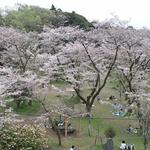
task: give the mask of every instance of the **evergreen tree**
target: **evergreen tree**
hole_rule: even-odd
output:
[[[51,10],[56,11],[56,9],[54,5],[52,4],[50,11]]]

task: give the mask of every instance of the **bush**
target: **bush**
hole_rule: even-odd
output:
[[[79,26],[79,27],[87,30],[91,28],[89,27],[93,27],[93,25],[89,22],[88,21],[84,16],[78,14],[73,11],[72,13],[65,12],[65,14],[68,18],[69,20],[68,25]]]
[[[0,130],[0,149],[3,150],[43,150],[46,146],[47,148],[47,141],[45,135],[45,131],[40,128],[36,126],[26,125],[23,126],[19,125],[8,125],[1,129]]]
[[[115,130],[111,127],[107,129],[107,131],[106,129],[104,133],[107,138],[112,138],[116,136],[116,134]]]

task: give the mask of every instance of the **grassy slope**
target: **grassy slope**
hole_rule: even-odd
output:
[[[79,120],[79,118],[73,118],[69,120],[73,127],[75,127],[78,131],[76,135],[72,135],[67,137],[62,136],[62,141],[63,147],[60,148],[57,144],[57,137],[53,131],[50,132],[49,141],[49,145],[51,146],[52,150],[64,150],[69,149],[70,145],[75,145],[77,149],[82,150],[92,150],[92,148],[95,142],[95,138],[99,130],[99,134],[102,138],[104,143],[106,140],[104,135],[104,131],[110,126],[114,128],[117,134],[115,138],[114,137],[114,142],[116,149],[117,150],[119,150],[119,146],[122,140],[124,140],[128,143],[134,143],[136,147],[136,150],[141,150],[143,149],[142,138],[139,136],[135,134],[130,134],[126,132],[126,128],[127,128],[129,124],[135,124],[135,120],[124,120],[121,118],[116,117],[116,119],[105,119],[105,117],[114,117],[112,114],[112,106],[108,104],[101,104],[96,101],[94,104],[93,110],[93,116],[97,118],[97,119],[91,119],[91,136],[88,135],[88,130],[89,120],[88,120],[84,118]],[[114,87],[116,84],[116,82],[108,82],[107,86],[105,88],[100,95],[101,99],[107,99],[110,95],[114,95],[118,98],[118,91],[115,90]],[[66,98],[67,99],[67,101],[69,96],[64,95],[60,93],[57,93],[53,91],[54,92],[50,92],[48,97],[47,98],[47,103],[61,103],[65,102]],[[29,112],[33,113],[37,112],[38,109],[40,109],[38,104],[34,103],[33,102],[33,107],[29,108],[31,106],[27,106],[20,108],[22,109],[14,110],[19,113],[23,112],[24,113]],[[62,89],[64,89],[70,86],[60,82],[58,83],[54,83],[52,84]],[[75,109],[81,110],[85,110],[85,106],[81,104],[75,104]],[[100,145],[101,144],[100,140],[98,140],[97,144],[97,150],[101,150]],[[71,101],[71,107],[73,104],[71,99]]]
[[[136,134],[130,134],[126,132],[126,128],[127,128],[129,124],[136,124],[136,120],[123,120],[122,118],[110,119],[103,119],[106,117],[114,117],[112,114],[112,106],[108,104],[101,104],[97,102],[95,102],[93,109],[93,115],[98,118],[101,117],[105,117],[102,119],[92,119],[91,122],[91,136],[88,135],[88,129],[89,121],[86,119],[81,119],[81,120],[73,118],[70,121],[71,123],[75,128],[80,130],[80,131],[77,135],[73,135],[66,138],[62,136],[62,140],[63,146],[62,148],[59,148],[57,144],[57,138],[53,132],[53,134],[50,138],[49,140],[53,150],[59,150],[57,149],[63,150],[70,149],[68,148],[72,145],[76,145],[77,149],[84,150],[89,150],[94,144],[96,135],[98,134],[98,129],[101,137],[102,136],[104,143],[106,139],[103,133],[110,126],[114,128],[117,134],[115,138],[114,137],[114,142],[116,150],[119,150],[119,146],[122,140],[124,140],[128,143],[134,143],[136,148],[136,150],[142,150],[143,148],[142,137]],[[101,96],[102,99],[105,99],[112,95],[115,95],[118,99],[118,91],[116,91],[114,87],[117,84],[115,80],[115,82],[108,82],[106,88],[102,91]],[[63,99],[58,97],[54,97],[56,96],[54,93],[49,97],[49,101],[61,100]],[[78,104],[76,104],[75,107],[77,109],[82,110],[84,109],[84,105]],[[64,83],[61,85],[58,84],[56,85],[64,89],[65,85]],[[98,144],[100,144],[100,140],[99,139]],[[100,146],[98,149],[101,150]],[[79,128],[80,125],[80,129]]]

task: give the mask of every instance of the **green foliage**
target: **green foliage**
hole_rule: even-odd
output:
[[[115,128],[109,127],[110,128],[106,129],[104,133],[107,138],[112,138],[116,136],[116,133],[114,129]]]
[[[10,125],[12,126],[7,126],[1,129],[0,130],[0,149],[3,150],[37,150],[43,150],[47,145],[47,143],[45,135],[46,135],[45,131],[40,128],[36,126],[28,125],[20,126],[22,125]]]
[[[34,6],[20,5],[19,9],[17,10],[12,10],[7,12],[7,14],[4,19],[6,27],[7,26],[12,26],[17,27],[17,28],[26,30],[27,32],[32,31],[41,31],[43,27],[43,25],[47,23],[49,19],[49,10],[42,8],[41,8]]]
[[[74,26],[79,26],[80,28],[87,29],[88,30],[91,26],[92,28],[92,24],[88,22],[88,20],[84,17],[81,15],[77,14],[73,11],[72,13],[67,13],[69,12],[64,13],[66,14],[67,17],[68,15],[69,20],[68,24],[70,24]]]
[[[12,107],[14,111],[20,114],[26,114],[30,113],[34,114],[38,113],[41,109],[41,106],[39,102],[37,101],[32,101],[32,105],[31,106],[26,103],[27,102],[22,102],[20,106],[21,107],[17,107],[16,103],[14,101],[9,103],[8,102],[7,107],[9,104],[9,107]]]
[[[61,11],[61,9],[57,9],[57,11],[54,5],[53,4],[50,10],[49,9],[41,8],[36,6],[32,6],[24,5],[19,4],[17,10],[5,10],[6,14],[3,18],[1,15],[3,13],[0,13],[0,25],[8,26],[12,26],[19,29],[24,30],[28,32],[31,31],[35,31],[39,32],[42,31],[44,25],[57,27],[62,26],[70,25],[77,26],[77,25],[81,27],[81,28],[88,29],[91,25],[92,24],[88,22],[85,17],[82,16],[75,13],[66,13]]]
[[[50,11],[51,10],[52,10],[56,11],[56,9],[54,5],[52,4]]]
[[[1,10],[0,13],[0,26],[4,25],[3,24],[3,18],[1,14]]]

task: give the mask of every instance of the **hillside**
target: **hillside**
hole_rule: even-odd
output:
[[[18,9],[1,11],[0,18],[0,25],[3,26],[11,26],[27,31],[27,32],[32,31],[36,31],[40,32],[42,29],[44,25],[52,27],[67,26],[78,26],[81,28],[85,29],[89,29],[92,25],[86,18],[81,15],[78,14],[73,11],[72,13],[66,12],[64,12],[60,9],[56,9],[55,6],[52,5],[51,9],[49,9],[41,8],[37,6],[19,5],[18,4]],[[1,14],[6,14],[4,15]]]

